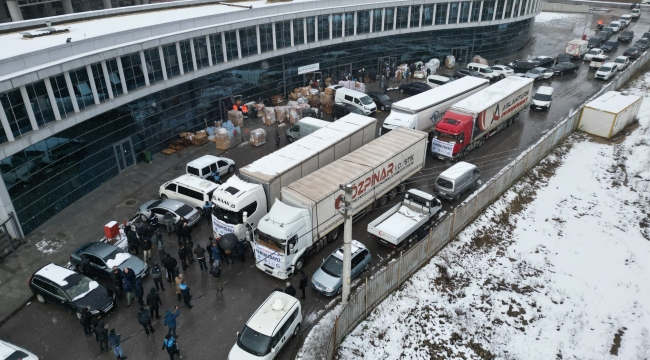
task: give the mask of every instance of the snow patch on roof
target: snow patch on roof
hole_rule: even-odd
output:
[[[45,266],[36,272],[35,275],[41,276],[51,281],[52,281],[60,286],[65,286],[69,284],[64,280],[70,276],[75,274],[74,272],[68,269],[62,267],[58,265],[52,263]]]
[[[98,288],[99,284],[95,281],[91,281],[89,284],[89,290],[75,297],[72,301],[75,301],[82,298],[95,289]]]
[[[111,259],[106,262],[108,268],[112,268],[114,266],[118,266],[120,265],[130,258],[131,256],[129,253],[125,252],[120,252],[122,253],[117,253],[114,259]]]

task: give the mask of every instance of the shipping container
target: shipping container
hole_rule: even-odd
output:
[[[637,115],[640,109],[642,97],[613,91],[609,91],[590,102],[583,107],[578,128],[583,131],[591,134],[607,138],[611,138],[626,126],[637,119]]]

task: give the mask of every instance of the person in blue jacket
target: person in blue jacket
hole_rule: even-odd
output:
[[[174,356],[179,353],[178,347],[177,346],[176,339],[170,335],[168,335],[164,338],[163,343],[163,345],[162,350],[166,350],[170,357],[170,360],[174,360]]]
[[[118,360],[128,359],[127,358],[127,356],[125,356],[121,347],[120,344],[121,339],[120,338],[120,334],[115,334],[115,329],[111,329],[109,334],[108,337],[109,346],[112,348],[114,353]]]
[[[168,335],[174,334],[173,335],[174,338],[178,337],[176,333],[176,325],[177,327],[176,318],[180,315],[180,311],[177,305],[174,308],[174,312],[167,310],[165,316],[164,321],[164,325],[168,327],[169,328],[168,333]]]

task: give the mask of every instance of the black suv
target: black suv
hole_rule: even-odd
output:
[[[455,79],[459,79],[467,76],[471,76],[483,79],[487,79],[483,75],[476,71],[465,68],[459,68],[455,70],[454,75],[453,75]]]
[[[604,42],[610,39],[613,34],[613,29],[608,27],[606,28],[605,28],[598,33],[597,36],[601,37],[602,41],[603,42]]]
[[[601,47],[599,46],[603,43],[603,39],[600,37],[596,36],[594,37],[590,37],[588,40],[588,48],[590,49],[595,47],[596,48]]]
[[[107,314],[115,305],[115,296],[113,292],[107,289],[90,278],[58,265],[51,263],[44,266],[34,273],[29,281],[29,289],[35,294],[38,301],[42,303],[48,302],[76,313],[77,317],[81,317],[81,312],[84,308],[89,307],[92,314]]]
[[[618,36],[618,40],[619,42],[630,43],[634,37],[634,32],[632,31],[624,31]]]
[[[524,60],[516,60],[508,64],[509,67],[513,69],[515,73],[525,73],[532,69],[536,67],[538,67],[538,63],[534,61]]]
[[[641,38],[643,39],[639,39],[634,45],[634,47],[638,48],[641,52],[644,52],[650,48],[650,39],[646,38]]]
[[[606,42],[601,48],[604,52],[609,52],[617,50],[617,49],[619,45],[618,41],[614,40],[610,40]]]
[[[354,113],[362,115],[366,115],[361,110],[354,106],[349,104],[341,103],[334,103],[332,107],[332,116],[333,120],[337,120],[342,117],[347,115],[350,113]]]

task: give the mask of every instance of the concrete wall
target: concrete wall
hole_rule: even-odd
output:
[[[543,4],[542,11],[553,12],[579,13],[589,13],[591,7],[587,5],[577,5],[557,3],[551,3],[545,2]]]

